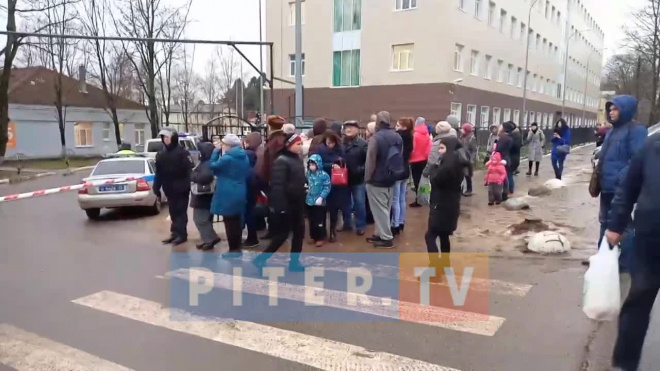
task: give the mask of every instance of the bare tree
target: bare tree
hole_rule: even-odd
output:
[[[24,29],[30,32],[41,32],[57,25],[49,22],[29,22],[42,13],[51,10],[56,10],[60,7],[74,2],[70,0],[7,0],[6,5],[0,5],[0,11],[6,13],[7,21],[6,30],[10,32],[17,32],[17,18],[25,20],[24,24],[27,25]],[[0,161],[4,158],[8,139],[7,135],[7,131],[9,119],[9,86],[11,75],[11,71],[21,46],[28,44],[28,40],[26,38],[14,35],[7,35],[5,45],[0,51],[0,55],[3,59],[3,67],[0,73]]]
[[[122,0],[118,5],[118,16],[113,19],[118,33],[123,36],[137,37],[148,39],[162,38],[176,26],[180,26],[179,37],[185,25],[190,7],[190,0],[181,7],[167,7],[162,0]],[[139,83],[147,102],[147,113],[151,128],[152,136],[156,136],[159,129],[157,79],[159,72],[170,59],[165,45],[151,41],[123,43],[123,48],[137,72]]]
[[[233,89],[240,74],[239,65],[240,57],[233,48],[228,46],[229,47],[221,47],[216,50],[219,64],[219,83],[223,102],[230,107],[230,112],[232,107],[237,103],[236,96]]]
[[[215,117],[216,111],[216,105],[220,100],[222,96],[222,88],[220,78],[218,71],[218,64],[217,59],[213,55],[207,62],[204,75],[200,80],[200,87],[202,98],[210,107],[210,111],[208,112],[211,118]]]
[[[189,132],[190,116],[190,110],[194,107],[197,96],[197,87],[199,84],[196,76],[193,71],[193,67],[195,55],[195,49],[193,45],[192,55],[189,59],[188,54],[184,46],[183,52],[182,61],[177,64],[174,74],[175,94],[174,102],[180,106],[182,118],[183,118],[185,130]]]
[[[650,101],[650,107],[649,124],[654,124],[659,117],[659,98],[658,96],[660,84],[660,0],[647,0],[646,6],[634,14],[632,27],[627,30],[627,34],[628,38],[632,44],[632,48],[637,52],[645,64],[649,67],[650,77],[650,87],[644,96]],[[637,70],[641,70],[641,61],[637,65]],[[640,76],[641,72],[636,75]]]

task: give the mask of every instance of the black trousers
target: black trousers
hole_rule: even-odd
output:
[[[235,215],[233,216],[223,216],[223,220],[224,222],[226,235],[230,251],[240,251],[242,243],[242,215]]]
[[[425,235],[425,238],[427,246],[427,251],[430,253],[439,253],[437,242],[438,237],[441,243],[440,248],[441,253],[450,253],[450,234],[447,232],[441,232],[430,230],[428,230]]]
[[[176,238],[187,239],[187,235],[188,213],[187,213],[189,201],[189,192],[184,193],[168,195],[167,196],[168,207],[171,221],[171,235]]]
[[[286,214],[276,215],[271,215],[270,220],[273,225],[273,229],[274,235],[264,253],[273,253],[279,250],[291,233],[293,234],[291,244],[291,253],[298,253],[302,252],[303,240],[305,235],[304,212],[304,205],[297,206],[297,205],[290,208]]]
[[[421,179],[423,171],[427,164],[427,161],[424,161],[420,162],[411,163],[410,168],[416,192],[418,191],[419,186]]]
[[[325,240],[327,236],[326,225],[326,206],[308,206],[307,209],[309,224],[310,238],[316,242]]]

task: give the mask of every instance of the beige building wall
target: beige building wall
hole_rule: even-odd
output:
[[[362,0],[361,31],[356,31],[361,50],[360,87],[375,86],[440,83],[463,79],[461,86],[519,97],[523,97],[521,86],[498,81],[494,71],[491,79],[485,79],[485,55],[492,56],[493,71],[501,59],[505,71],[510,63],[515,74],[525,66],[525,44],[528,36],[520,38],[520,26],[522,22],[529,34],[528,13],[532,0],[481,0],[481,11],[475,15],[475,0],[463,0],[464,9],[459,9],[460,0],[417,0],[417,9],[395,11],[395,0]],[[530,13],[534,35],[531,43],[535,44],[537,34],[554,46],[549,54],[530,44],[529,60],[528,99],[561,106],[562,100],[557,97],[558,85],[563,83],[563,62],[566,36],[564,32],[568,4],[566,0],[539,0]],[[596,4],[595,0],[585,6],[582,1],[569,0],[571,8],[569,35],[574,30],[583,31],[574,35],[570,42],[566,106],[581,111],[585,80],[587,79],[588,111],[595,113],[598,109],[598,98],[602,60],[603,36],[584,10]],[[305,56],[305,74],[303,81],[305,88],[353,89],[355,87],[332,87],[333,65],[333,39],[339,36],[333,32],[334,0],[308,0],[304,2],[303,49]],[[267,14],[266,35],[268,41],[274,42],[274,76],[292,80],[289,56],[295,53],[295,28],[290,19],[290,6],[294,0],[268,0],[266,10]],[[414,69],[410,71],[392,71],[392,45],[414,43]],[[456,44],[462,45],[463,72],[454,71],[454,52]],[[479,71],[477,77],[470,74],[470,57],[472,49],[479,52]],[[546,18],[546,3],[561,13],[561,23]],[[543,77],[544,93],[531,91],[532,76]],[[488,23],[490,4],[496,5],[492,25]],[[511,16],[516,18],[515,38],[511,37]],[[292,85],[276,82],[275,89],[292,89]],[[501,10],[506,10],[506,17],[500,33]],[[588,60],[590,60],[588,77],[584,73]],[[552,90],[548,92],[547,79],[551,80]]]

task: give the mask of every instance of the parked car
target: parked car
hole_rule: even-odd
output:
[[[591,161],[594,168],[598,165],[598,162],[602,146],[600,146],[593,150]],[[648,136],[650,136],[657,133],[660,133],[660,123],[656,123],[658,124],[653,125],[648,128]]]
[[[90,219],[94,220],[98,219],[103,208],[144,207],[152,214],[156,215],[160,213],[161,207],[161,202],[166,202],[165,195],[160,201],[152,191],[155,171],[155,161],[147,157],[138,155],[136,156],[122,156],[100,161],[95,167],[88,178],[83,179],[84,183],[93,183],[129,177],[140,177],[136,180],[102,185],[94,185],[79,191],[78,196],[78,203]]]
[[[180,145],[184,147],[190,153],[192,161],[196,164],[199,158],[199,152],[197,146],[198,141],[196,137],[188,136],[179,137],[179,141]],[[150,139],[145,142],[144,149],[144,154],[150,158],[155,159],[157,153],[163,149],[163,144],[161,139]]]

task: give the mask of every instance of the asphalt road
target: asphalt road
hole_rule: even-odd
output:
[[[199,258],[192,242],[174,251],[158,242],[169,233],[165,213],[154,217],[131,211],[111,211],[99,222],[90,222],[77,206],[75,192],[0,204],[0,369],[35,370],[174,370],[261,369],[265,370],[330,369],[386,369],[443,369],[435,365],[461,370],[580,370],[588,351],[586,347],[595,326],[586,319],[580,310],[583,268],[578,261],[552,258],[499,257],[490,259],[490,278],[498,282],[490,288],[511,286],[516,290],[491,290],[488,313],[504,322],[484,331],[485,325],[465,326],[433,325],[400,321],[337,322],[301,321],[260,323],[256,320],[238,323],[207,320],[198,326],[171,318],[166,314],[174,278],[169,277],[172,254],[190,252],[192,260]],[[83,175],[49,177],[26,183],[0,187],[0,195],[78,183]],[[274,310],[263,302],[263,311]]]

